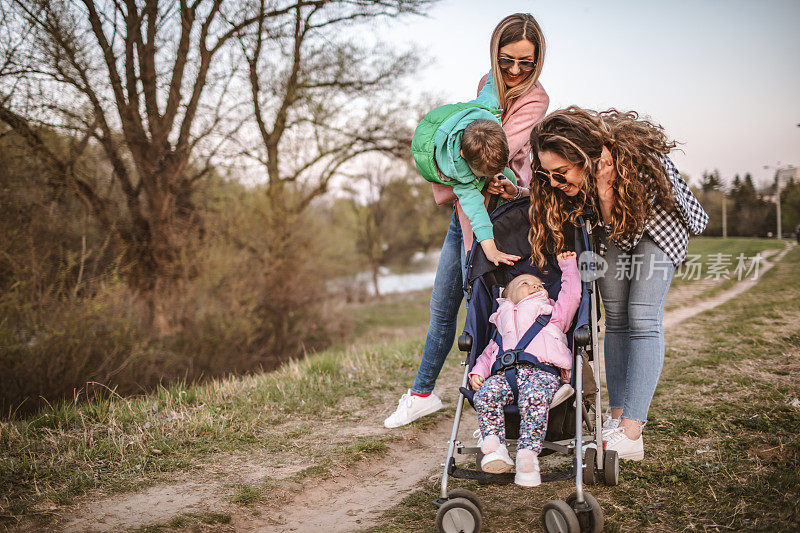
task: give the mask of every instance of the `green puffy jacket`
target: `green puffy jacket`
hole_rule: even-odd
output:
[[[469,219],[478,242],[493,237],[492,228],[481,191],[486,181],[485,177],[478,177],[473,174],[466,162],[460,154],[463,131],[472,122],[479,119],[489,119],[501,123],[502,112],[498,107],[498,99],[490,75],[489,80],[475,100],[464,103],[447,104],[436,108],[428,113],[416,128],[412,141],[412,152],[417,168],[426,180],[452,186],[464,212]],[[511,169],[507,168],[502,173],[515,184],[516,178]]]

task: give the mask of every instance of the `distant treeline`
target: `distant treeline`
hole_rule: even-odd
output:
[[[703,235],[720,237],[723,233],[723,199],[727,222],[727,236],[761,237],[774,236],[777,232],[777,208],[775,200],[776,182],[759,190],[755,186],[751,175],[747,172],[742,179],[737,173],[729,185],[725,185],[718,172],[703,173],[700,187],[696,192],[701,203],[711,218]],[[782,232],[784,237],[792,236],[800,222],[800,183],[794,180],[780,184]]]

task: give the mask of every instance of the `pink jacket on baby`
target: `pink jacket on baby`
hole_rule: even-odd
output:
[[[506,350],[513,349],[535,321],[540,314],[551,315],[550,321],[534,338],[524,351],[534,355],[543,363],[553,365],[561,369],[561,376],[565,381],[570,379],[573,357],[568,347],[565,332],[569,330],[580,302],[581,292],[581,283],[575,257],[557,262],[562,272],[560,292],[556,301],[548,298],[546,291],[539,291],[524,298],[517,304],[506,298],[498,298],[498,309],[489,319],[501,334],[503,345]],[[486,379],[490,373],[499,351],[498,345],[492,339],[478,358],[470,374],[477,374]]]

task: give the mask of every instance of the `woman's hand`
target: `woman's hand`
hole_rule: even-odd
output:
[[[610,221],[611,211],[611,207],[613,200],[613,184],[617,176],[612,155],[609,149],[604,146],[602,150],[600,159],[598,162],[596,176],[596,184],[601,211],[602,216],[604,221]]]
[[[507,254],[502,252],[497,249],[494,239],[486,239],[479,242],[485,254],[486,258],[496,266],[502,263],[509,265],[513,265],[515,261],[517,261],[522,257],[515,255]]]
[[[577,256],[576,252],[572,251],[565,251],[567,252],[558,253],[556,257],[558,261],[562,261],[571,258],[576,258]]]
[[[601,198],[610,196],[611,195],[613,183],[617,176],[616,170],[614,165],[613,158],[608,148],[604,146],[602,150],[596,173],[596,182],[598,194]]]
[[[518,193],[518,187],[505,177],[499,178],[495,176],[489,179],[487,187],[487,191],[491,194],[498,195],[507,200],[514,199]]]
[[[481,375],[474,374],[470,376],[470,383],[474,391],[477,391],[480,387],[484,381],[484,379]]]

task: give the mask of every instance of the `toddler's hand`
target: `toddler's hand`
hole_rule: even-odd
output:
[[[486,256],[486,258],[496,266],[502,263],[509,265],[513,265],[514,261],[518,261],[521,257],[516,255],[508,254],[502,252],[497,249],[494,239],[486,239],[479,242]]]
[[[568,251],[560,253],[556,256],[558,261],[562,261],[571,258],[576,258],[577,254],[573,251]]]
[[[484,379],[481,375],[473,374],[470,378],[470,383],[474,391],[477,391],[480,387],[484,381]]]

